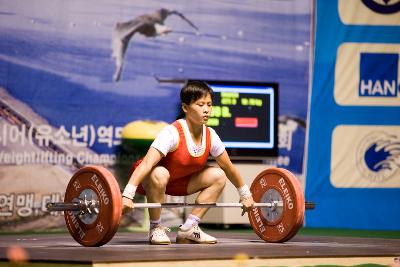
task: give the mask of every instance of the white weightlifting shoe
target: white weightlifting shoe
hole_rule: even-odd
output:
[[[217,243],[217,239],[216,238],[209,235],[202,231],[199,226],[196,225],[191,228],[187,230],[183,230],[180,225],[176,240],[176,243],[185,244],[189,243],[204,244],[213,244]]]
[[[149,234],[149,240],[150,244],[157,245],[168,245],[172,243],[166,233],[166,231],[170,232],[171,230],[168,228],[161,225],[157,226],[157,227],[150,229]]]

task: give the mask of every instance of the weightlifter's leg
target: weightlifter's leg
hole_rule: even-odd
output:
[[[227,178],[223,170],[217,167],[208,167],[201,171],[197,173],[192,176],[188,185],[188,194],[192,194],[200,191],[195,203],[215,203],[222,192],[225,186]],[[200,218],[202,218],[206,212],[207,212],[208,208],[194,208],[191,213],[192,214]]]
[[[164,203],[165,199],[165,193],[166,187],[170,177],[169,173],[167,169],[161,166],[156,166],[152,171],[149,176],[145,178],[142,184],[146,192],[146,195],[148,202],[155,203]],[[149,240],[151,244],[171,244],[170,240],[164,231],[169,229],[161,225],[161,208],[149,208],[150,225]]]
[[[215,167],[206,167],[205,169],[197,173],[192,176],[188,185],[188,194],[192,194],[200,191],[195,203],[215,203],[220,195],[226,183],[226,176],[222,169]],[[208,208],[194,208],[183,225],[180,228],[177,238],[177,243],[205,243],[212,244],[218,242],[215,238],[203,232],[198,226],[200,220],[208,210]]]

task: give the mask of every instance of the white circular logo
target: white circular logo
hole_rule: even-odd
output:
[[[400,0],[362,0],[363,4],[375,12],[382,14],[392,14],[400,12]]]
[[[400,140],[399,136],[386,133],[382,131],[376,131],[370,133],[362,139],[358,146],[356,157],[357,167],[364,177],[370,181],[379,182],[386,180],[392,176],[400,167]]]

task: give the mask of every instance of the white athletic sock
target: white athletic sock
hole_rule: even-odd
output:
[[[198,225],[200,223],[201,219],[198,217],[194,215],[190,214],[187,218],[185,222],[181,227],[182,230],[188,230],[194,226]]]
[[[157,219],[159,220],[150,220],[150,229],[154,229],[155,228],[159,225],[161,224],[161,219]]]

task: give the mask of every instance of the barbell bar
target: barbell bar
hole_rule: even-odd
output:
[[[72,237],[83,246],[100,246],[106,244],[114,235],[118,228],[122,214],[122,198],[119,186],[115,178],[106,168],[99,166],[85,166],[77,171],[70,180],[65,193],[64,202],[52,203],[47,204],[48,211],[63,211],[67,227]],[[292,238],[303,225],[305,209],[315,209],[315,202],[305,202],[303,191],[298,180],[290,171],[280,168],[269,168],[257,175],[250,188],[255,202],[254,206],[248,213],[249,220],[253,229],[260,238],[268,242],[284,242]],[[134,208],[192,208],[196,207],[209,208],[243,208],[242,203],[134,203]]]
[[[241,208],[244,206],[240,203],[196,203],[174,202],[168,202],[166,203],[134,203],[134,208],[144,209],[149,208],[192,208],[196,207],[201,208]],[[76,211],[80,212],[88,208],[77,202],[70,203],[47,203],[47,211]],[[283,202],[279,201],[275,201],[268,203],[254,203],[254,207],[270,207],[268,208],[277,207],[283,207]],[[305,202],[305,209],[315,209],[315,202]]]

